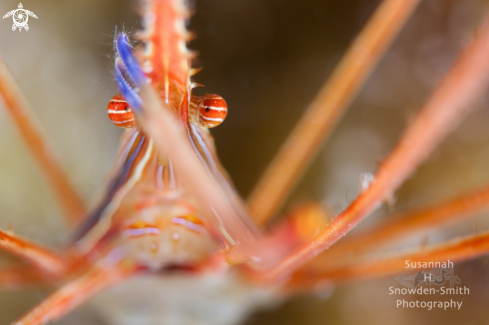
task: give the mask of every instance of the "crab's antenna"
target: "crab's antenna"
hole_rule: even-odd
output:
[[[128,71],[128,75],[136,85],[148,83],[148,79],[145,75],[140,66],[138,62],[132,53],[132,47],[126,34],[122,33],[117,39],[116,45],[118,53]]]
[[[121,33],[117,38],[115,43],[118,56],[115,58],[115,71],[117,83],[122,94],[136,113],[141,113],[142,101],[135,88],[132,87],[130,83],[137,84],[145,83],[149,82],[136,59],[132,54],[131,47],[127,36],[125,33]]]
[[[127,70],[125,66],[120,57],[115,59],[115,68],[116,80],[120,89],[122,94],[129,104],[134,111],[140,113],[142,106],[142,101],[137,92],[133,89],[129,83]]]

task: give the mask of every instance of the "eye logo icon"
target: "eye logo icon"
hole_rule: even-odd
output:
[[[19,2],[18,8],[9,12],[3,16],[3,19],[13,16],[13,21],[12,30],[15,31],[18,27],[18,29],[20,33],[23,27],[27,32],[29,29],[29,27],[27,23],[28,21],[28,16],[30,16],[37,19],[39,17],[32,12],[24,9],[23,10],[23,5]]]

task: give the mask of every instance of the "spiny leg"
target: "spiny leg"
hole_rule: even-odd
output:
[[[300,287],[303,286],[313,286],[323,279],[327,279],[335,281],[344,281],[365,278],[379,277],[406,271],[406,261],[423,263],[424,262],[458,262],[476,258],[485,255],[489,254],[489,232],[485,232],[481,234],[461,238],[426,248],[422,250],[410,253],[393,253],[388,257],[365,260],[359,259],[353,262],[342,264],[334,264],[323,270],[300,270],[292,278],[291,285]]]
[[[33,265],[41,271],[53,274],[61,274],[67,270],[70,264],[71,260],[40,245],[22,238],[12,233],[5,232],[0,230],[0,248],[9,251],[25,260]]]
[[[308,263],[305,267],[318,267],[337,262],[346,258],[354,258],[360,254],[370,251],[376,247],[421,231],[426,231],[446,224],[465,220],[475,215],[479,212],[484,211],[489,209],[489,186],[467,193],[458,196],[434,205],[412,211],[405,212],[398,216],[389,217],[390,221],[376,228],[367,231],[360,234],[348,237],[338,243],[333,247]]]
[[[124,265],[123,261],[122,264],[110,267],[96,267],[76,280],[63,286],[48,297],[32,309],[20,319],[12,324],[17,325],[40,325],[60,318],[79,306],[100,291],[117,283],[133,274],[136,270],[133,264]]]
[[[329,80],[323,87],[308,109],[305,115],[297,125],[259,181],[248,201],[248,206],[255,223],[264,224],[282,204],[302,174],[305,169],[316,155],[319,149],[340,119],[345,109],[352,100],[380,58],[419,2],[419,0],[385,0],[379,7],[369,22],[347,52]]]
[[[76,192],[62,168],[44,132],[35,117],[30,106],[24,98],[2,59],[0,59],[0,95],[3,97],[7,111],[31,152],[51,185],[64,213],[71,223],[76,222],[85,210],[83,202]]]
[[[476,34],[472,43],[467,47],[418,115],[415,120],[406,131],[400,141],[389,156],[380,166],[375,178],[368,189],[359,195],[352,204],[337,217],[322,231],[271,270],[263,273],[263,277],[273,281],[291,273],[296,269],[335,243],[367,216],[394,192],[422,161],[426,159],[430,153],[472,107],[473,102],[485,88],[489,78],[489,21],[489,15],[484,20],[483,28]]]
[[[406,212],[401,215],[389,217],[390,221],[378,227],[359,234],[348,237],[336,244],[332,249],[325,251],[320,255],[306,264],[301,269],[314,271],[350,262],[366,254],[370,255],[375,247],[397,240],[420,231],[426,231],[445,224],[463,221],[479,212],[489,209],[489,186],[467,193],[437,204],[427,207]],[[302,243],[307,240],[324,227],[329,218],[327,212],[318,204],[308,204],[297,207],[292,215],[281,222],[290,229],[283,234],[287,236],[287,241],[278,244],[284,246],[298,240]],[[247,261],[249,254],[239,251],[244,256],[235,256],[237,250],[233,250],[226,255],[228,260],[234,263]]]
[[[307,263],[302,269],[314,270],[341,264],[355,259],[363,254],[369,254],[377,247],[422,231],[428,231],[446,224],[463,221],[482,211],[489,209],[489,185],[439,203],[403,213],[398,216],[391,216],[387,222],[378,227],[356,235],[350,236],[339,242],[333,247]],[[319,204],[307,204],[296,209],[292,216],[292,224],[287,217],[287,223],[292,229],[286,233],[288,242],[292,242],[297,236],[301,243],[311,238],[321,225],[329,219],[326,212]],[[240,252],[243,256],[232,255],[238,253],[233,250],[226,255],[230,262],[247,261],[246,252]]]

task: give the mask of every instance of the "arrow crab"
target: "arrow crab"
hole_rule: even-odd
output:
[[[465,216],[482,210],[486,201],[484,198],[486,196],[484,189],[480,189],[475,192],[470,192],[470,188],[476,185],[483,185],[483,176],[484,170],[476,170],[477,164],[482,158],[476,153],[477,149],[465,149],[469,151],[473,150],[472,154],[462,151],[461,155],[460,147],[464,143],[471,143],[475,142],[482,147],[483,137],[481,127],[477,127],[484,121],[484,115],[476,115],[479,117],[472,121],[470,128],[466,126],[464,135],[459,133],[460,140],[456,137],[449,140],[455,142],[455,146],[450,145],[447,150],[449,151],[443,160],[443,153],[439,152],[435,153],[435,162],[429,160],[428,164],[435,164],[430,171],[430,166],[423,166],[418,172],[417,178],[421,177],[420,185],[414,185],[413,180],[409,180],[406,188],[401,189],[401,192],[394,196],[392,195],[394,188],[389,189],[381,195],[373,202],[371,198],[367,202],[376,204],[365,210],[371,210],[375,207],[382,204],[382,202],[387,202],[384,206],[391,206],[392,209],[401,211],[419,201],[428,204],[432,200],[441,200],[428,210],[423,209],[413,214],[406,211],[405,216],[400,216],[399,220],[410,220],[403,223],[400,221],[397,223],[379,223],[380,231],[373,228],[368,232],[364,234],[351,234],[347,235],[352,239],[344,238],[344,245],[340,242],[325,253],[310,262],[307,266],[302,268],[297,272],[293,273],[291,278],[283,275],[290,275],[292,269],[296,269],[290,265],[294,265],[294,260],[285,260],[289,261],[285,268],[281,268],[281,264],[277,264],[281,259],[286,257],[289,252],[277,251],[270,249],[273,256],[265,258],[259,255],[255,246],[245,247],[241,244],[241,249],[237,248],[233,250],[229,249],[229,253],[226,259],[232,264],[241,264],[241,266],[233,266],[233,268],[239,269],[250,278],[252,283],[265,288],[277,286],[288,289],[280,294],[285,296],[294,292],[304,290],[312,290],[316,289],[320,292],[330,292],[331,287],[333,282],[339,282],[349,280],[359,279],[363,277],[370,277],[390,274],[401,273],[404,266],[403,261],[408,258],[412,259],[419,258],[435,259],[438,258],[451,259],[456,261],[460,261],[482,255],[485,253],[484,247],[485,241],[484,233],[480,234],[474,234],[473,230],[470,234],[465,233],[465,241],[460,241],[456,243],[449,241],[455,239],[460,239],[463,233],[445,231],[441,232],[435,232],[432,228],[438,228],[448,220],[455,221],[460,220],[461,216]],[[353,183],[358,183],[362,172],[370,172],[374,173],[378,170],[386,170],[385,166],[389,166],[387,155],[394,147],[399,134],[408,125],[415,125],[416,118],[411,116],[415,115],[412,111],[416,112],[418,108],[423,106],[422,102],[425,102],[429,97],[427,94],[423,96],[417,95],[419,98],[413,99],[412,94],[414,91],[405,85],[406,80],[401,77],[406,76],[410,76],[410,71],[407,67],[402,68],[402,64],[410,61],[397,52],[393,50],[387,54],[386,59],[381,60],[380,65],[377,71],[389,75],[382,84],[380,80],[375,80],[375,73],[367,85],[370,89],[363,96],[368,98],[361,100],[368,103],[369,97],[372,101],[369,105],[373,105],[383,106],[383,110],[378,108],[377,109],[369,108],[367,104],[365,110],[357,114],[362,114],[369,115],[366,117],[363,116],[357,119],[350,120],[346,125],[341,126],[336,135],[332,137],[333,144],[326,148],[320,159],[323,163],[322,167],[315,164],[314,169],[322,169],[323,176],[321,181],[315,183],[316,187],[321,187],[318,196],[322,196],[326,195],[325,204],[330,207],[331,212],[328,212],[328,208],[309,204],[303,205],[291,210],[287,209],[284,210],[285,220],[289,220],[290,222],[279,223],[278,230],[274,228],[264,233],[273,233],[270,238],[261,239],[254,241],[260,244],[259,247],[264,251],[269,251],[263,247],[267,247],[271,242],[275,248],[278,244],[284,244],[284,238],[280,236],[284,230],[290,229],[295,230],[299,229],[304,230],[305,234],[300,243],[293,243],[299,245],[296,247],[289,247],[293,252],[293,249],[300,249],[304,243],[309,243],[315,247],[320,243],[327,246],[333,242],[331,241],[336,241],[335,237],[343,237],[343,229],[341,225],[335,228],[336,231],[332,232],[329,236],[323,237],[317,237],[320,230],[315,228],[323,228],[321,222],[328,223],[332,218],[328,216],[340,213],[338,217],[332,220],[340,220],[345,214],[340,211],[352,211],[352,208],[344,210],[346,203],[350,204],[355,195],[352,191],[356,190],[357,185]],[[287,97],[287,91],[283,90],[279,91],[275,89],[282,84],[285,77],[277,72],[279,69],[275,67],[268,71],[267,64],[267,58],[265,57],[255,62],[247,61],[233,70],[233,77],[239,91],[245,93],[249,91],[251,96],[251,89],[263,92],[272,92],[276,97],[280,97],[273,105],[279,106],[280,109],[274,113],[267,113],[272,117],[267,117],[266,113],[254,111],[249,98],[241,98],[243,107],[241,111],[246,113],[241,113],[240,124],[249,121],[251,131],[242,131],[243,124],[236,125],[236,121],[230,123],[234,123],[233,128],[233,133],[243,132],[241,137],[245,138],[241,147],[234,144],[229,146],[230,153],[228,155],[223,164],[230,170],[231,175],[237,175],[233,179],[238,179],[242,178],[242,187],[245,192],[246,187],[250,185],[245,177],[239,175],[245,174],[243,171],[250,167],[252,173],[253,168],[259,169],[260,168],[252,165],[256,164],[251,156],[264,149],[256,146],[261,142],[273,141],[273,137],[279,137],[270,133],[270,129],[278,128],[280,133],[280,127],[285,128],[286,124],[281,124],[281,116],[289,114],[299,116],[298,112],[289,112],[287,109],[289,105],[295,101],[299,101],[298,97],[306,96],[295,91],[290,91],[290,97]],[[416,62],[412,63],[413,69],[411,78],[417,78],[427,84],[426,87],[432,86],[442,80],[442,75],[448,72],[451,66],[456,67],[455,58],[457,53],[475,38],[471,31],[477,28],[478,23],[474,22],[473,25],[466,23],[468,32],[463,35],[456,35],[453,37],[458,37],[452,46],[456,48],[452,57],[448,56],[441,57],[446,61],[444,66],[443,64],[433,63],[434,66],[442,71],[436,70],[431,73],[436,77],[430,76],[429,66],[424,65],[425,60],[429,60],[432,53],[441,55],[443,51],[448,45],[443,43],[444,39],[433,35],[431,39],[426,36],[424,41],[415,52],[416,58]],[[434,145],[426,145],[430,141],[422,140],[423,145],[415,141],[416,146],[405,154],[418,150],[417,156],[417,160],[410,156],[401,160],[399,164],[394,164],[394,168],[400,165],[408,169],[412,170],[421,162],[421,158],[425,159]],[[268,202],[272,200],[270,195],[257,195],[256,192],[251,197],[256,199],[251,199],[250,207],[251,215],[255,216],[257,223],[263,223],[263,220],[268,218],[271,214],[266,211],[266,207],[263,206],[263,203],[257,202],[256,198],[266,197]],[[71,120],[67,119],[62,122],[66,127],[68,133],[71,129],[71,134],[79,132],[77,139],[72,142],[71,147],[75,147],[86,136],[88,141],[92,135],[87,135],[87,129],[93,128],[92,124],[87,124],[77,127],[73,126],[79,121],[75,118]],[[263,34],[260,29],[256,34],[255,42],[262,41],[262,45],[270,43],[275,46],[277,45],[286,46],[286,43],[293,38],[293,33],[287,36],[283,36],[282,40],[269,30]],[[451,129],[454,123],[443,122],[441,126],[444,132],[436,128],[439,126],[436,122],[440,120],[444,121],[440,116],[440,119],[430,120],[430,123],[419,128],[420,131],[414,133],[416,137],[430,136],[432,130],[437,135],[448,132],[447,127]],[[300,68],[304,67],[304,69],[299,69],[289,62],[285,62],[280,66],[282,72],[295,69],[302,70],[308,69],[313,70],[320,64],[314,61],[318,59],[318,55],[311,51],[308,58],[297,61],[304,66],[299,65]],[[223,29],[218,24],[203,15],[200,21],[205,27],[201,34],[207,35],[208,39],[212,39],[213,35],[219,35]],[[414,239],[410,246],[404,242],[398,247],[411,247],[413,256],[409,252],[396,250],[396,246],[390,246],[395,238],[400,237],[405,233],[412,234],[418,234],[418,237]],[[471,76],[470,80],[476,84],[471,84],[467,91],[473,91],[477,90],[481,93],[485,82],[484,66],[482,62],[478,62],[478,69],[479,76]],[[307,17],[316,17],[320,20],[325,20],[327,15],[328,9],[314,3],[311,7]],[[394,120],[398,125],[395,132],[389,118],[384,117],[387,111],[395,110],[392,108],[395,107],[406,115],[411,115],[403,119],[397,115],[397,120]],[[202,74],[195,77],[197,81],[205,83],[212,88],[211,82],[204,79],[206,70],[212,75],[212,64],[207,65],[209,59],[205,57],[205,52],[203,49],[202,60],[206,69]],[[44,67],[44,76],[50,82],[49,75],[53,66],[63,63],[62,59],[66,59],[70,55],[66,55],[54,59],[48,60],[48,65]],[[391,176],[384,178],[390,180],[395,180],[394,185],[388,185],[394,187],[399,186],[402,181],[407,177],[407,172],[405,169],[403,174],[399,170],[395,170]],[[376,189],[374,185],[379,183],[380,175],[372,181],[361,187],[363,195],[360,198],[368,197],[368,193],[372,193]],[[462,82],[458,77],[457,82],[462,83],[456,85],[456,90],[450,92],[451,98],[451,103],[455,102],[464,95]],[[296,85],[305,83],[301,77],[301,72],[299,72],[294,77],[290,78],[292,85],[284,85],[284,87],[290,87],[295,90],[298,86]],[[379,99],[379,93],[391,93],[395,90],[399,91],[402,88],[407,88],[407,93],[392,95],[383,101]],[[453,184],[449,186],[440,186],[440,181],[443,185],[443,176],[448,174],[450,179],[459,178],[459,183]],[[234,160],[244,160],[246,163],[235,169],[226,165],[226,160]],[[322,73],[324,75],[330,72],[338,59],[334,55],[330,62],[325,64],[326,67]],[[354,58],[347,67],[351,67],[355,68],[355,63],[361,62],[359,58],[362,54],[361,48],[357,51],[353,57]],[[22,279],[21,274],[5,283],[10,286],[21,285]],[[482,16],[470,11],[467,15],[470,21],[483,21]],[[248,67],[254,64],[260,66],[256,69],[262,71],[253,76],[249,76]],[[6,215],[4,220],[12,221],[17,234],[22,234],[22,230],[15,225],[16,221],[12,216]],[[430,4],[421,4],[426,8],[432,8],[433,12],[442,11],[435,6],[445,7],[434,2]],[[173,265],[166,271],[175,273],[189,271],[184,269],[180,266],[177,267]],[[31,230],[32,238],[41,238],[42,240],[42,229],[34,228],[36,230]],[[447,243],[441,247],[445,249],[445,252],[434,251],[432,244],[437,243]],[[462,21],[465,16],[461,18],[452,16],[446,19],[452,24]],[[458,13],[452,15],[456,16],[459,12],[463,12],[464,7],[457,7],[454,3],[450,10]],[[230,104],[230,120],[234,110],[238,110],[226,96],[226,94],[220,93],[227,99]],[[258,9],[259,8],[248,9],[256,14],[248,17],[256,19],[260,19],[258,12],[265,12],[251,9]],[[406,7],[399,9],[400,14],[405,14],[405,19],[409,14],[410,9]],[[384,250],[374,251],[378,254],[367,254],[376,246],[382,245]],[[472,107],[474,98],[470,98],[470,101],[463,104],[464,109]],[[102,161],[99,157],[91,161],[95,170],[98,166],[98,163]],[[73,98],[68,96],[64,102],[64,107],[69,106]],[[290,14],[289,18],[301,16],[301,11],[300,10]],[[221,48],[213,44],[217,48],[216,55],[223,51],[230,51],[228,48]],[[385,65],[395,66],[402,70],[388,70]],[[215,134],[218,148],[220,147],[218,128]],[[85,185],[81,176],[73,176],[79,178],[77,182],[88,187],[91,185]],[[414,15],[429,16],[420,9]],[[78,61],[88,58],[76,52]],[[273,265],[260,265],[257,261],[260,259]],[[108,299],[103,306],[108,306],[103,308],[109,309],[111,299]],[[365,77],[368,71],[364,71],[365,75],[363,78],[357,76],[352,79],[359,81]],[[463,176],[456,176],[455,170],[459,171],[463,170]],[[39,213],[38,209],[35,209],[29,213],[37,216]],[[340,75],[345,79],[348,71],[343,70]],[[311,178],[317,178],[317,176],[307,176],[307,182],[312,183]],[[272,157],[272,153],[266,153],[264,160]],[[383,124],[387,124],[387,126],[377,128],[376,123]],[[370,124],[374,125],[370,128],[363,125],[359,122]],[[347,182],[348,186],[343,190],[344,185],[338,185],[342,182]],[[306,249],[302,248],[307,254],[305,255],[316,253],[315,251],[310,252]],[[402,46],[398,45],[394,48],[398,51],[402,51]],[[250,152],[243,153],[244,148],[251,147]],[[34,218],[34,222],[31,218],[29,224],[36,224],[38,220]],[[311,221],[312,225],[307,224],[299,220],[307,220]],[[479,31],[476,36],[484,35],[481,27]],[[458,251],[459,256],[455,253],[457,248],[466,250],[462,252]],[[260,136],[260,132],[256,132],[255,128],[258,130],[263,129],[264,134]],[[470,178],[474,179],[473,183],[463,182]],[[268,102],[272,99],[268,99],[265,102],[267,107],[273,104]],[[251,56],[258,52],[249,51],[252,53],[246,53],[241,55],[247,54]],[[340,193],[340,197],[330,194],[332,192]],[[305,191],[302,187],[297,194],[301,197],[301,192]],[[389,135],[393,140],[382,140]],[[373,10],[363,14],[369,17]],[[56,90],[58,96],[67,96],[66,94],[59,94],[59,90]],[[364,157],[360,160],[356,160],[361,153]],[[447,159],[451,157],[454,161],[453,166],[449,164],[453,163]],[[199,25],[199,16],[196,17],[196,25]],[[58,122],[63,119],[56,113]],[[231,55],[238,55],[237,52],[232,52],[238,50],[232,50]],[[390,249],[388,255],[380,254],[386,251]],[[461,115],[457,115],[457,123],[461,119]],[[83,158],[71,158],[75,160],[83,161]],[[370,63],[364,62],[365,67],[368,68]],[[475,62],[473,57],[466,62],[471,62]],[[101,142],[106,141],[104,137],[100,136]],[[421,192],[418,197],[412,192]],[[250,261],[250,256],[259,258]],[[296,106],[307,106],[305,102]],[[459,165],[463,166],[469,164],[469,166],[461,169]],[[397,203],[393,205],[393,198],[397,199]],[[24,203],[29,201],[23,197],[22,202]],[[236,90],[229,90],[230,93],[239,92]],[[88,196],[92,190],[88,189],[86,195]],[[442,255],[428,255],[434,252]],[[384,294],[387,295],[387,286],[386,284]],[[353,94],[351,92],[347,98],[352,98]],[[426,195],[431,200],[423,200]],[[228,64],[227,61],[220,62],[220,64]],[[381,161],[377,166],[375,159]],[[442,172],[437,169],[447,171],[444,175]],[[285,236],[288,240],[293,241],[289,236]],[[436,159],[442,160],[436,165]],[[33,106],[36,106],[36,101],[34,98]],[[273,182],[266,182],[263,184],[273,184]],[[273,273],[265,274],[271,269]],[[81,154],[76,150],[82,157],[88,153]],[[281,178],[283,180],[286,176],[284,173]],[[234,244],[227,242],[228,247]],[[286,184],[280,188],[288,188]],[[316,239],[308,239],[314,235]],[[404,20],[398,17],[394,20]],[[34,26],[29,32],[34,32]],[[462,71],[468,71],[471,69],[462,69]],[[441,91],[441,86],[438,86],[438,91]],[[85,110],[80,115],[87,114]],[[112,155],[115,155],[114,149],[112,149]],[[323,317],[319,322],[325,322]],[[61,285],[61,283],[57,283],[53,280],[56,285]],[[15,192],[9,188],[8,192]],[[317,215],[321,215],[321,218],[316,218]],[[378,25],[374,31],[379,30]],[[70,95],[78,96],[76,94],[70,93]],[[277,259],[274,263],[269,261]],[[52,266],[55,262],[47,264]],[[218,310],[214,313],[224,312]],[[414,2],[405,2],[410,3],[414,6]],[[477,1],[472,4],[477,6]],[[371,115],[375,115],[376,112],[375,120]],[[243,8],[249,8],[243,4]],[[223,90],[227,90],[223,84]],[[446,98],[446,92],[442,98]],[[423,182],[423,176],[427,179]],[[404,39],[409,36],[403,35]],[[302,44],[303,48],[308,45]],[[328,99],[327,103],[333,102]],[[229,228],[224,231],[230,232]],[[386,87],[393,87],[386,90]],[[338,91],[333,94],[340,94]],[[425,255],[420,254],[421,250]],[[341,51],[345,51],[347,46]],[[82,76],[84,71],[80,71]],[[100,106],[95,109],[100,110]],[[301,142],[303,147],[305,142]],[[254,172],[258,175],[258,170]],[[476,173],[478,177],[472,175]],[[351,187],[351,191],[346,192]],[[470,194],[460,194],[467,193],[468,190]],[[423,234],[419,238],[419,233]],[[242,242],[247,242],[243,238]],[[391,30],[396,31],[395,27]],[[18,192],[14,195],[19,196]],[[250,50],[245,47],[244,50]],[[75,78],[81,78],[79,75]],[[254,143],[253,145],[253,139],[256,139]],[[352,201],[357,203],[358,207],[358,201]],[[277,210],[272,207],[271,210]],[[399,219],[393,217],[393,220]],[[218,226],[213,229],[219,229]],[[6,232],[4,236],[9,235]],[[183,292],[188,289],[182,289]],[[313,68],[308,67],[310,64]],[[145,101],[144,95],[142,100]],[[221,238],[222,242],[226,241]],[[477,243],[473,242],[478,239]],[[261,111],[265,111],[264,107]],[[225,142],[221,145],[225,146]],[[442,154],[442,158],[438,157]],[[393,215],[391,212],[387,214]],[[234,315],[238,315],[237,311]],[[41,13],[38,13],[41,18]],[[373,44],[378,46],[378,43]],[[324,60],[319,63],[324,63]],[[422,90],[417,90],[422,93]],[[462,123],[462,128],[465,128]],[[272,44],[276,42],[279,44]],[[409,52],[410,49],[405,50]],[[113,91],[115,95],[116,90]],[[51,227],[58,227],[57,225]],[[52,282],[50,280],[45,282]],[[395,308],[393,304],[392,309]],[[401,26],[397,26],[399,29]],[[311,89],[309,92],[313,92]],[[286,123],[292,123],[290,121]],[[414,159],[414,161],[408,159]],[[97,173],[101,173],[99,170]],[[415,186],[421,186],[420,188]],[[436,192],[434,195],[432,192]],[[384,207],[382,209],[388,209]],[[212,216],[208,218],[212,219]],[[40,280],[46,280],[44,278]],[[14,260],[12,263],[15,264]],[[303,52],[298,53],[303,54]],[[144,124],[144,119],[142,123]],[[371,234],[376,234],[375,236]]]

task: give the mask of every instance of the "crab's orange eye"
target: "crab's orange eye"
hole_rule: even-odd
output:
[[[116,126],[124,128],[131,128],[135,125],[134,120],[134,114],[132,110],[122,95],[118,94],[111,99],[108,104],[107,110],[109,119],[113,122]]]
[[[228,112],[227,105],[224,99],[220,96],[212,94],[208,94],[201,97],[196,96],[192,96],[189,114],[192,122],[196,123],[200,126],[210,128],[215,127],[222,123],[226,117]]]

